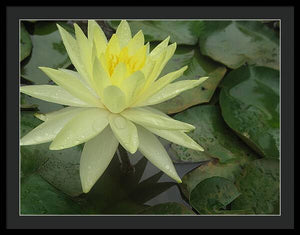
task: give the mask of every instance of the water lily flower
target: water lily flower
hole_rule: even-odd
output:
[[[22,86],[20,89],[23,93],[42,100],[68,106],[59,110],[45,114],[35,115],[44,122],[20,139],[20,145],[30,145],[51,142],[49,150],[59,150],[85,143],[80,160],[80,175],[83,192],[87,193],[104,172],[112,159],[120,143],[131,154],[139,150],[150,162],[180,184],[181,180],[177,173],[171,160],[163,146],[155,135],[175,143],[194,150],[203,151],[201,147],[185,133],[196,128],[191,125],[171,118],[167,115],[149,106],[163,102],[172,98],[184,91],[197,86],[208,78],[204,77],[196,80],[173,81],[182,75],[187,68],[187,66],[160,77],[160,73],[175,51],[176,43],[169,45],[169,36],[150,52],[149,43],[145,44],[143,32],[139,31],[133,37],[128,23],[123,19],[108,42],[100,26],[93,20],[89,20],[87,37],[76,23],[74,24],[75,32],[75,38],[62,27],[57,25],[64,44],[70,59],[77,71],[41,67],[39,68],[58,85],[34,85]]]

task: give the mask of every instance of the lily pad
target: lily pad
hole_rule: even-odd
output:
[[[68,67],[71,63],[57,28],[56,26],[56,22],[39,22],[35,23],[34,27],[34,31],[32,35],[30,35],[33,47],[30,59],[21,69],[21,76],[26,79],[36,84],[45,84],[49,82],[49,78],[37,67],[42,66],[56,68],[64,68]],[[68,24],[59,22],[60,25],[70,32],[74,29]]]
[[[77,147],[62,150],[58,151],[53,151],[49,150],[47,151],[52,152],[53,156],[46,161],[39,169],[39,174],[46,180],[64,193],[73,197],[82,194],[82,190],[81,183],[79,175],[79,164],[81,153],[80,147],[76,146]]]
[[[185,162],[197,162],[213,158],[217,158],[221,163],[225,163],[245,157],[255,155],[252,150],[237,137],[226,125],[226,124],[222,118],[221,113],[218,106],[210,105],[201,105],[189,109],[175,115],[174,119],[189,123],[196,127],[194,131],[187,133],[189,136],[204,148],[204,152],[197,151],[180,146],[176,144],[172,144],[172,149],[176,152],[178,160]]]
[[[198,167],[189,172],[183,176],[182,181],[180,188],[184,196],[188,199],[193,189],[201,182],[206,179],[217,176],[225,178],[229,180],[234,183],[237,177],[242,173],[245,166],[249,161],[257,159],[251,156],[247,156],[238,159],[238,160],[223,164],[216,159],[201,163]]]
[[[222,115],[225,121],[241,138],[244,141],[260,155],[266,157],[279,159],[279,148],[280,142],[279,137],[280,119],[279,111],[280,107],[279,88],[279,71],[264,67],[248,66],[244,66],[229,73],[221,84],[222,87],[220,95],[220,104],[222,111]]]
[[[20,57],[21,57],[20,60],[21,61],[23,60],[30,55],[32,47],[32,44],[30,36],[25,27],[23,23],[21,23],[21,27],[20,34],[21,32],[20,39]]]
[[[235,69],[246,63],[261,66],[269,67],[275,69],[279,69],[279,38],[276,32],[265,25],[261,22],[257,21],[204,21],[199,36],[199,44],[201,52],[206,55],[230,68]]]
[[[80,206],[69,197],[61,192],[45,181],[42,177],[37,174],[34,174],[22,179],[21,186],[21,214],[80,214],[81,210]]]
[[[208,103],[213,95],[218,85],[222,79],[226,72],[226,68],[218,63],[214,62],[209,58],[202,55],[197,47],[185,46],[181,46],[177,48],[175,53],[166,66],[162,72],[161,76],[173,71],[177,70],[184,66],[188,65],[188,68],[181,77],[175,81],[185,80],[189,80],[198,79],[203,76],[209,76],[209,78],[199,86],[184,92],[174,98],[162,103],[152,106],[166,113],[170,114],[180,112],[192,106],[203,103]]]
[[[274,159],[260,159],[251,162],[247,165],[242,175],[237,178],[236,185],[240,192],[241,192],[241,196],[232,203],[231,208],[235,210],[243,210],[247,209],[253,210],[255,214],[279,214],[279,161]]]
[[[234,184],[229,180],[225,178],[215,176],[217,177],[212,177],[204,180],[197,185],[192,191],[190,197],[190,202],[191,206],[195,209],[201,214],[217,214],[221,209],[225,210],[227,205],[229,205],[233,200],[237,198],[240,194],[238,190]]]
[[[167,21],[155,20],[140,20],[132,21],[128,20],[132,33],[132,35],[136,34],[140,30],[142,30],[145,36],[145,41],[161,41],[170,36],[170,42],[175,42],[178,44],[192,45],[196,45],[198,41],[197,32],[199,21],[186,21],[174,20],[170,21],[166,20]],[[115,30],[119,26],[120,21],[110,21],[109,23]]]
[[[173,214],[177,215],[184,214],[195,214],[192,210],[183,205],[179,203],[173,202],[169,202],[167,203],[163,203],[155,205],[144,210],[139,213],[140,214],[154,214],[158,215],[161,214]]]

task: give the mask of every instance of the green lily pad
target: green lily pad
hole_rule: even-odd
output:
[[[62,150],[58,151],[54,151],[48,150],[50,152],[54,152],[52,157],[47,160],[39,169],[39,174],[46,180],[60,190],[66,194],[73,197],[79,195],[83,193],[80,180],[79,173],[79,164],[81,153],[80,147],[76,146],[77,147]]]
[[[80,214],[81,210],[80,206],[69,197],[60,191],[55,188],[41,177],[37,174],[34,174],[22,179],[21,186],[21,214]]]
[[[190,202],[191,206],[195,209],[201,214],[218,214],[221,209],[226,210],[226,206],[230,204],[233,200],[237,198],[240,194],[238,190],[234,184],[229,180],[225,178],[216,176],[204,180],[199,183],[192,191],[190,197]]]
[[[236,185],[240,192],[241,192],[241,196],[234,201],[230,207],[234,210],[246,210],[244,209],[252,210],[256,214],[279,214],[279,161],[274,159],[260,159],[251,162],[247,165],[242,175],[236,179]]]
[[[201,28],[201,32],[199,35],[199,45],[202,53],[223,64],[230,68],[235,69],[246,63],[261,66],[269,67],[275,69],[279,69],[279,38],[276,32],[265,25],[261,22],[257,21],[204,21]]]
[[[226,72],[226,68],[207,57],[202,55],[197,47],[185,46],[181,46],[177,48],[175,53],[166,66],[162,72],[161,76],[173,71],[177,70],[184,66],[188,65],[188,69],[184,72],[183,76],[179,77],[176,81],[185,80],[189,80],[198,79],[203,76],[209,76],[209,78],[199,86],[184,92],[174,98],[162,103],[152,106],[166,113],[170,114],[180,112],[190,107],[198,104],[205,103],[209,102],[215,91],[215,90],[222,79]]]
[[[20,58],[21,56],[20,61],[22,61],[23,60],[30,55],[32,47],[32,44],[30,36],[25,27],[23,23],[21,23],[21,27],[20,44]]]
[[[173,202],[169,202],[167,203],[163,203],[152,206],[140,212],[139,214],[158,214],[156,215],[163,214],[178,214],[176,215],[185,214],[195,214],[192,210],[183,205],[179,203]]]
[[[225,178],[229,180],[234,183],[236,179],[242,172],[248,162],[255,159],[257,159],[252,156],[246,156],[231,162],[222,164],[216,159],[201,163],[198,167],[189,172],[183,176],[182,180],[182,184],[180,184],[180,188],[184,196],[188,199],[193,189],[201,182],[206,179],[217,176]]]
[[[130,20],[126,22],[128,22],[130,26],[133,36],[140,30],[142,30],[145,36],[145,41],[161,41],[170,36],[170,42],[175,42],[178,44],[192,45],[196,45],[198,41],[197,33],[199,21],[189,21],[171,20],[173,21],[144,20],[130,21]],[[116,30],[119,25],[120,21],[109,21],[108,23]]]
[[[26,79],[36,84],[46,84],[50,79],[37,67],[42,66],[54,68],[64,68],[68,67],[71,63],[59,33],[55,22],[37,22],[34,26],[34,33],[30,36],[32,43],[33,48],[30,59],[21,69],[21,76]],[[74,29],[68,24],[59,22],[60,25],[70,32]]]
[[[225,121],[241,138],[244,141],[259,154],[264,157],[275,158],[279,158],[279,146],[280,142],[279,137],[280,118],[279,111],[280,107],[279,102],[279,71],[264,67],[244,66],[229,73],[221,84],[222,87],[220,95],[220,104],[222,111],[222,115]]]
[[[175,115],[174,119],[191,124],[197,128],[194,131],[187,133],[190,137],[203,147],[205,151],[203,152],[185,148],[176,144],[172,144],[172,148],[176,153],[175,157],[184,162],[197,162],[211,159],[211,157],[219,159],[220,163],[225,163],[245,157],[255,155],[252,150],[237,137],[226,125],[226,124],[222,118],[221,113],[218,106],[210,105],[201,105],[189,109]]]

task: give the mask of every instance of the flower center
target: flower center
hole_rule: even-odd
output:
[[[120,52],[119,54],[112,54],[107,55],[106,59],[107,61],[107,67],[109,75],[112,76],[113,73],[115,69],[118,65],[120,63],[122,63],[126,65],[126,77],[139,70],[144,66],[146,58],[146,47],[143,47],[136,52],[135,54],[129,56],[129,52],[127,47],[124,47]]]

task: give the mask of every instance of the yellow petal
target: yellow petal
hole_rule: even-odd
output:
[[[160,62],[160,65],[157,70],[155,74],[153,79],[156,80],[167,63],[174,54],[176,49],[177,45],[178,44],[174,43],[170,45],[166,48],[166,53],[164,58],[162,62]]]
[[[67,73],[63,71],[45,67],[39,67],[42,71],[46,73],[55,83],[62,87],[69,92],[69,93],[83,101],[90,104],[91,106],[98,107],[103,107],[103,106],[99,98],[92,95],[86,87],[78,78],[74,76],[70,73]]]
[[[132,71],[136,71],[141,69],[144,65],[146,60],[146,57],[147,45],[146,45],[142,47],[131,57],[130,62],[132,64],[131,69],[132,67]]]
[[[150,64],[146,64],[146,66],[150,66],[147,68],[148,76],[146,78],[146,82],[143,89],[142,90],[140,95],[142,95],[144,91],[148,89],[149,87],[155,80],[158,75],[157,75],[165,58],[167,52],[165,49],[164,52],[162,52],[157,60],[154,60],[156,61],[150,59]],[[152,60],[154,64],[154,66],[151,62]]]
[[[125,109],[126,107],[126,96],[122,90],[119,87],[111,85],[112,86],[107,86],[103,91],[103,104],[113,113],[119,113]]]
[[[122,82],[126,77],[127,73],[127,69],[126,64],[121,62],[122,63],[120,63],[115,67],[113,72],[111,76],[111,83],[114,85],[120,85]]]
[[[88,39],[95,44],[97,58],[100,54],[105,52],[107,45],[107,39],[103,31],[96,21],[92,20],[89,20],[88,23]]]
[[[98,108],[90,108],[81,112],[71,119],[63,128],[57,135],[51,144],[50,147],[51,150],[58,150],[72,147],[88,141],[93,138],[101,132],[108,124],[108,116],[109,112],[107,110]]]
[[[139,32],[135,34],[133,38],[129,41],[128,46],[129,56],[131,56],[137,52],[144,44],[144,36],[142,31],[140,30]]]
[[[126,95],[127,99],[127,102],[128,106],[129,106],[131,102],[142,87],[145,82],[144,74],[140,71],[137,71],[124,80],[121,84],[121,86],[120,86]]]
[[[120,115],[118,114],[110,114],[109,117],[109,123],[112,130],[115,136],[120,143],[125,149],[131,153],[135,153],[138,147],[139,142],[138,140],[138,136],[136,126],[131,122]]]
[[[148,79],[148,77],[152,72],[156,63],[155,61],[151,60],[151,58],[149,57],[147,57],[145,63],[144,67],[141,70],[143,73],[146,79]]]
[[[72,112],[66,112],[57,116],[53,117],[50,119],[41,124],[32,130],[23,137],[22,137],[20,141],[20,145],[31,145],[44,143],[52,141],[65,125],[75,116],[86,109],[87,108],[78,108],[75,110],[70,111]]]
[[[76,110],[82,110],[81,108],[77,107],[65,107],[67,108],[63,108],[56,111],[54,111],[47,113],[35,113],[34,116],[43,121],[47,121],[55,117],[62,116],[62,115],[66,115],[67,113],[76,112]]]
[[[62,71],[66,73],[69,73],[75,77],[82,82],[83,86],[84,84],[85,86],[89,91],[91,93],[95,96],[97,97],[97,93],[94,91],[96,91],[93,85],[92,87],[78,72],[71,70],[67,69],[63,69],[59,68],[58,70]]]
[[[143,94],[142,96],[134,106],[138,106],[138,104],[143,102],[145,100],[153,95],[158,92],[170,83],[182,75],[187,68],[187,66],[184,67],[178,70],[167,74],[159,79],[151,85],[149,87]]]
[[[107,48],[105,54],[106,52],[106,56],[108,60],[109,58],[109,56],[114,55],[119,55],[119,54],[121,50],[119,41],[116,35],[117,34],[113,34],[108,43]]]
[[[82,31],[80,27],[75,23],[74,25],[76,38],[77,40],[78,45],[82,63],[85,65],[85,68],[88,74],[89,75],[88,80],[92,77],[92,60],[93,62],[92,53],[92,48],[93,44],[87,39],[85,35]]]
[[[159,44],[151,51],[149,56],[155,58],[167,47],[169,42],[170,36],[169,36]]]
[[[138,150],[147,158],[150,162],[179,183],[181,183],[182,182],[176,171],[176,170],[168,154],[163,146],[159,141],[153,134],[142,127],[141,126],[137,126],[139,139],[140,142]]]
[[[207,79],[209,77],[203,77],[198,80],[185,80],[172,83],[168,85],[164,88],[144,101],[135,106],[145,106],[157,104],[165,101],[175,97],[184,91],[195,87],[199,85]]]
[[[95,58],[93,69],[93,81],[95,85],[95,89],[100,98],[103,99],[103,89],[108,86],[112,84],[111,83],[109,76],[107,72],[103,67],[101,63],[98,58]]]
[[[59,86],[53,85],[29,85],[27,86],[22,86],[19,90],[23,93],[42,100],[59,104],[78,107],[92,107],[94,106],[81,100],[75,97],[68,92],[66,90]]]
[[[118,27],[116,31],[116,36],[118,37],[121,49],[128,44],[128,43],[131,39],[132,38],[131,33],[130,27],[127,21],[126,20],[122,20]]]
[[[100,36],[101,37],[96,39],[99,39],[95,41],[101,42],[99,41],[104,42],[105,45],[107,42],[106,36],[105,35],[101,28],[95,20],[88,20],[88,38],[92,43],[96,37]],[[96,35],[97,34],[99,35]]]
[[[140,125],[159,129],[174,130],[190,131],[194,129],[195,129],[195,127],[189,124],[175,120],[169,117],[152,112],[147,109],[141,108],[130,108],[132,109],[127,109],[122,112],[121,115],[130,120]]]
[[[85,193],[89,192],[92,187],[101,176],[111,161],[116,151],[118,146],[118,142],[112,132],[110,127],[108,125],[101,133],[87,142],[84,146],[80,160],[80,176],[83,192]]]
[[[147,129],[156,135],[157,135],[169,141],[174,143],[185,147],[188,148],[199,151],[204,151],[204,149],[199,145],[190,137],[182,131],[172,130],[165,130],[147,127],[144,127]]]
[[[57,24],[57,26],[59,30],[61,36],[65,47],[67,51],[69,57],[72,63],[78,72],[86,79],[87,79],[88,75],[85,69],[85,67],[82,61],[79,48],[76,40],[63,28]]]

